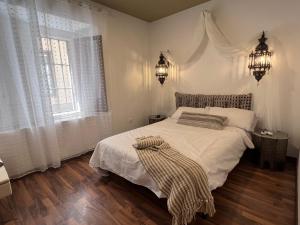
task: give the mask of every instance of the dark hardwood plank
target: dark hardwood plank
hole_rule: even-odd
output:
[[[90,153],[83,156],[64,162],[60,169],[50,169],[43,173],[35,173],[12,182],[13,196],[0,200],[0,224],[13,225],[78,225],[91,224],[104,225],[171,225],[171,217],[167,210],[165,199],[159,199],[151,192],[145,188],[133,184],[115,175],[101,178],[88,164]],[[215,225],[219,224],[238,225],[253,225],[257,224],[268,225],[289,225],[296,224],[296,162],[289,162],[284,172],[277,172],[266,170],[262,170],[245,158],[239,164],[230,174],[227,181],[223,187],[218,189],[213,192],[217,212],[213,218],[203,219],[199,214],[190,225]]]

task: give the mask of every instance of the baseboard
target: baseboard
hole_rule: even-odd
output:
[[[69,157],[63,157],[65,158],[61,159],[61,164],[59,166],[57,166],[49,165],[42,169],[39,169],[39,168],[28,171],[25,173],[20,174],[10,178],[11,181],[17,180],[33,173],[40,172],[44,172],[49,169],[52,168],[58,168],[60,167],[62,163],[64,163],[68,161],[82,156],[85,155],[91,154],[92,151],[94,151],[94,149],[89,149],[80,153],[68,156]]]

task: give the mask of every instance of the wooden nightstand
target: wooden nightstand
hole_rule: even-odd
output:
[[[149,116],[149,124],[153,124],[154,123],[159,122],[167,118],[165,115],[153,115]]]
[[[1,167],[0,165],[0,199],[8,196],[12,194],[11,183],[10,185],[10,180],[7,173],[5,168],[3,164]],[[1,162],[1,158],[0,160]]]
[[[279,131],[275,132],[274,131],[272,136],[268,135],[261,134],[261,130],[257,130],[252,133],[253,142],[256,148],[259,150],[260,154],[260,168],[264,168],[265,164],[268,163],[271,169],[284,169],[286,157],[287,148],[288,140],[288,136],[286,133]]]

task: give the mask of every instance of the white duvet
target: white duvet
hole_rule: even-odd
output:
[[[156,184],[150,176],[146,172],[133,146],[137,137],[153,135],[152,136],[159,135],[174,148],[186,156],[200,164],[207,173],[210,190],[213,190],[223,185],[226,180],[228,174],[238,163],[244,151],[247,147],[252,148],[254,147],[249,135],[242,129],[234,127],[227,127],[223,130],[216,130],[177,124],[175,119],[168,118],[164,121],[122,133],[105,139],[99,142],[90,160],[90,166],[94,168],[100,168],[114,173],[124,178],[133,183],[147,187],[159,197],[164,197]]]

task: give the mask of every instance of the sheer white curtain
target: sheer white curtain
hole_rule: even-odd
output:
[[[92,147],[104,134],[108,135],[110,128],[110,115],[108,111],[105,86],[101,31],[94,26],[90,5],[79,1],[49,0],[0,0],[0,130],[0,157],[5,163],[10,176],[19,176],[34,170],[44,170],[50,167],[58,167],[62,158],[82,153]],[[79,149],[71,151],[72,145]],[[68,148],[68,154],[62,151]],[[70,131],[70,126],[77,131]],[[101,132],[99,127],[106,130]],[[95,134],[90,135],[89,130]],[[79,137],[74,140],[74,135]],[[94,126],[100,124],[98,128]]]

